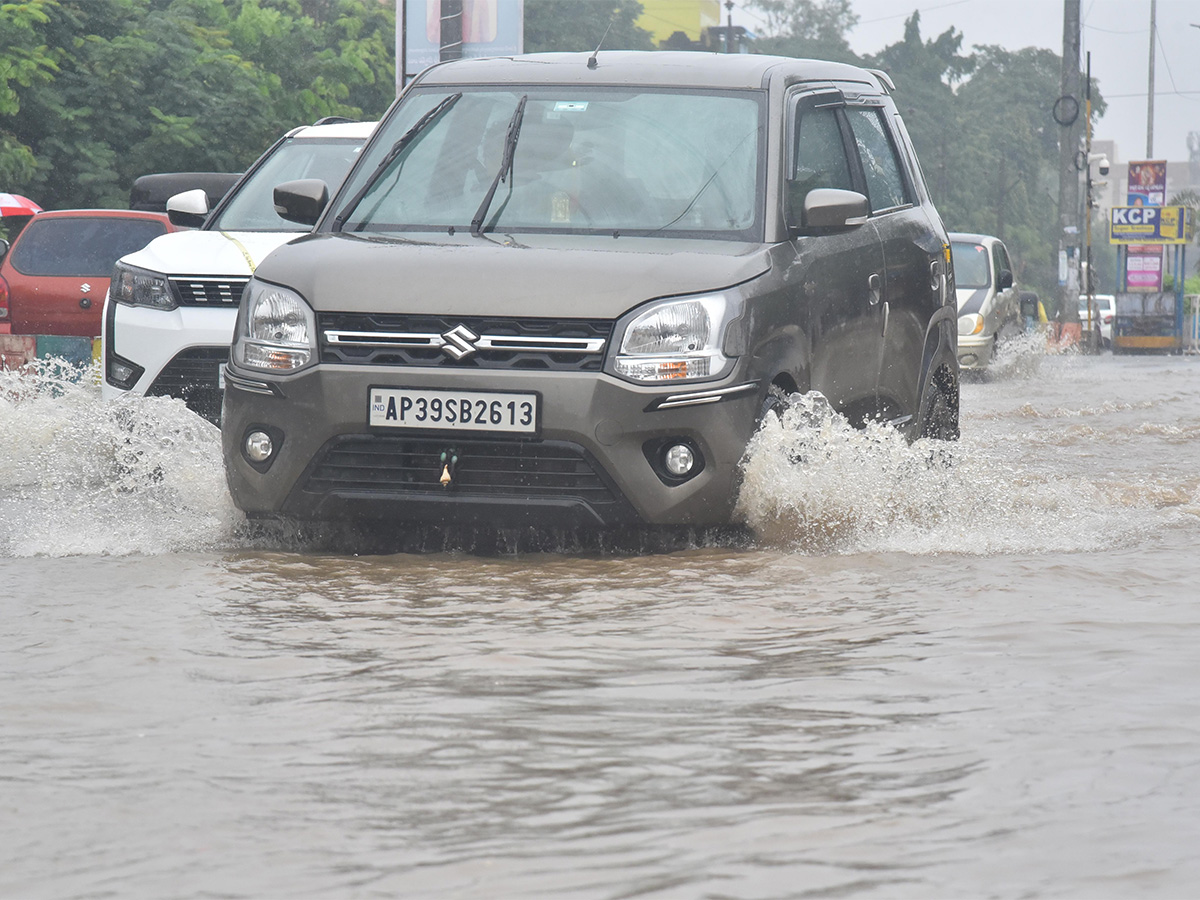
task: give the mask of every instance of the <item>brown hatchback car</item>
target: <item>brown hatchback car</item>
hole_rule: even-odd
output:
[[[250,515],[322,519],[365,515],[412,521],[589,526],[724,524],[731,521],[746,443],[782,395],[817,390],[853,422],[887,421],[911,437],[955,438],[958,432],[957,319],[946,232],[930,200],[884,74],[839,64],[764,56],[601,51],[451,62],[427,69],[392,107],[333,200],[319,181],[292,182],[276,189],[276,205],[286,217],[316,224],[314,233],[280,247],[261,262],[243,295],[226,380],[222,428],[228,482],[235,503]]]

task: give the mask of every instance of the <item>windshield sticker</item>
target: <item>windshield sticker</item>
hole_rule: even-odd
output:
[[[589,102],[583,101],[556,101],[554,108],[554,112],[581,112],[586,111]]]

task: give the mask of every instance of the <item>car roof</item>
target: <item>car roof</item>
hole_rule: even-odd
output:
[[[600,51],[596,54],[586,52],[529,54],[520,56],[463,59],[433,65],[422,73],[414,83],[449,85],[512,83],[522,84],[633,85],[652,85],[668,87],[750,88],[759,90],[775,75],[793,76],[796,80],[858,82],[876,91],[884,92],[879,78],[867,70],[846,64],[816,60],[753,54],[728,54],[685,51]],[[594,68],[588,61],[595,55]]]
[[[369,137],[378,123],[372,120],[371,122],[342,122],[323,125],[319,124],[299,127],[290,133],[291,137],[304,139],[333,138],[360,139],[364,140]]]
[[[169,221],[166,214],[153,211],[104,208],[91,209],[43,210],[32,217],[31,222],[59,218],[81,218],[112,217],[133,218]]]
[[[947,235],[952,242],[970,242],[982,244],[987,243],[1003,243],[997,236],[974,233],[956,232],[951,232]]]

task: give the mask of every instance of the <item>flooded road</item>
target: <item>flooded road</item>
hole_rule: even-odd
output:
[[[948,450],[847,429],[811,405],[761,435],[749,463],[743,505],[753,535],[639,554],[563,544],[556,552],[391,552],[372,555],[247,528],[224,494],[217,433],[171,400],[105,406],[89,387],[0,383],[0,609],[0,897],[131,897],[720,898],[996,896],[1102,897],[1187,895],[1200,878],[1200,360],[1187,357],[1042,357],[1028,349],[1003,362],[995,377],[963,386],[963,440]]]

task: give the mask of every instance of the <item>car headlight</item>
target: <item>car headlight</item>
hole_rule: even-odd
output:
[[[245,290],[232,352],[234,362],[243,367],[276,372],[294,371],[310,364],[316,357],[316,331],[315,316],[311,308],[296,292],[252,279]]]
[[[665,301],[653,305],[641,312],[626,325],[613,365],[615,373],[630,380],[649,383],[714,377],[721,374],[729,360],[722,351],[722,339],[729,305],[723,294]]]
[[[958,335],[963,336],[976,335],[982,332],[984,325],[984,318],[978,314],[968,314],[959,317],[958,322]]]
[[[171,291],[166,276],[119,262],[115,264],[109,287],[109,297],[112,301],[130,306],[145,307],[163,310],[174,310],[178,305]]]

